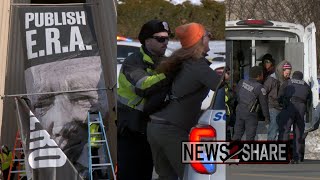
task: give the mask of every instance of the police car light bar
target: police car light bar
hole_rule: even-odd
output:
[[[241,25],[254,26],[271,26],[275,25],[271,22],[266,20],[253,20],[249,19],[251,20],[242,20],[236,23],[237,25]]]
[[[122,41],[131,42],[134,40],[120,36],[117,36],[117,41]]]

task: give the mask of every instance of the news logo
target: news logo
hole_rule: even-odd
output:
[[[189,142],[182,142],[182,163],[190,164],[195,171],[202,174],[211,174],[215,173],[218,164],[288,164],[291,158],[290,145],[288,141],[220,141],[216,140],[217,134],[216,129],[211,126],[200,126],[191,130],[189,138]]]
[[[263,141],[237,141],[231,142],[217,141],[215,142],[182,142],[182,162],[184,163],[219,164],[286,164],[290,162],[289,142]]]

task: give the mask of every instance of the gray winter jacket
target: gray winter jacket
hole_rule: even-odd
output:
[[[165,121],[175,125],[189,132],[190,129],[197,124],[198,118],[200,114],[201,106],[202,101],[205,99],[210,89],[214,91],[217,87],[221,79],[209,66],[208,61],[204,58],[195,61],[193,60],[187,60],[183,63],[180,71],[175,78],[172,85],[172,93],[177,99],[171,101],[165,108],[158,112],[150,116],[151,120]]]
[[[283,70],[282,68],[285,63],[289,61],[282,61],[277,65],[275,73],[271,74],[264,83],[264,86],[266,90],[268,99],[269,108],[275,108],[279,110],[281,110],[281,106],[279,105],[278,98],[279,89],[281,85],[285,80],[283,76]]]

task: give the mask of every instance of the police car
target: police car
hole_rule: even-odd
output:
[[[211,96],[209,107],[204,111],[198,122],[197,126],[193,127],[190,132],[189,141],[192,142],[211,140],[207,138],[209,134],[213,135],[212,140],[217,140],[224,141],[226,138],[226,122],[225,99],[225,93],[224,88],[220,88],[215,92],[213,96]],[[211,180],[216,180],[214,179],[225,180],[226,178],[226,164],[217,164],[199,163],[197,164],[187,164],[185,167],[184,178],[182,179],[189,180],[204,180],[202,179]],[[196,138],[193,134],[199,135]],[[199,171],[200,169],[201,173]]]

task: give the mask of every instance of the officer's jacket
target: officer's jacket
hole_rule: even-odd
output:
[[[145,48],[141,47],[139,53],[135,53],[129,56],[124,62],[121,68],[118,81],[119,81],[118,96],[118,102],[129,107],[138,110],[142,112],[146,97],[156,93],[159,88],[165,86],[169,83],[166,79],[166,75],[163,73],[156,73],[155,70],[156,66],[158,65],[160,61],[159,57],[155,57],[150,55]]]
[[[90,139],[91,143],[91,146],[94,147],[100,147],[100,145],[101,143],[94,142],[94,141],[98,141],[101,140],[101,134],[93,134],[95,133],[99,133],[99,125],[95,123],[91,123],[93,124],[90,124],[90,134],[92,134]]]
[[[288,105],[289,102],[298,103],[307,103],[308,100],[311,100],[312,95],[310,86],[304,81],[302,80],[295,79],[291,79],[286,81],[282,84],[282,85],[279,90],[279,103],[285,106]]]
[[[226,110],[226,114],[230,116],[231,113],[233,109],[234,101],[233,95],[231,89],[230,91],[229,86],[227,83],[224,88],[225,90],[225,100]]]
[[[251,79],[247,80],[241,80],[237,86],[236,91],[237,95],[238,105],[243,105],[241,106],[246,107],[249,112],[251,108],[257,103],[254,102],[258,101],[261,106],[262,111],[265,118],[269,119],[269,111],[266,93],[266,91],[263,86],[263,85],[254,79]]]
[[[9,168],[11,163],[12,157],[12,153],[10,150],[9,154],[1,153],[0,156],[1,163],[2,167],[1,166],[2,170],[5,170]]]

